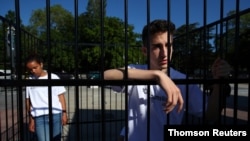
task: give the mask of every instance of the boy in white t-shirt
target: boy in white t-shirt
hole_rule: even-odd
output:
[[[31,132],[35,132],[37,137],[38,141],[48,141],[50,140],[49,121],[49,88],[46,86],[27,86],[26,89],[26,105],[27,111],[30,117],[29,120],[29,129]],[[64,94],[66,90],[64,86],[52,86],[51,88],[51,92],[52,116],[53,122],[52,120],[53,128],[53,141],[61,141],[61,139],[62,125],[66,125],[67,123],[66,104]],[[33,55],[28,56],[26,60],[26,66],[29,71],[31,74],[28,79],[48,79],[48,74],[43,68],[43,60],[40,56],[36,54],[31,54]],[[51,79],[60,79],[57,75],[52,73],[51,75]]]

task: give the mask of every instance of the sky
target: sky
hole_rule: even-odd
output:
[[[135,26],[135,32],[140,33],[143,27],[147,22],[149,20],[151,21],[155,19],[168,19],[168,14],[170,19],[174,22],[177,28],[186,23],[186,2],[188,2],[189,8],[189,23],[198,22],[201,27],[204,23],[204,1],[206,1],[207,5],[206,20],[207,24],[211,23],[220,19],[220,14],[221,0],[174,0],[170,0],[170,8],[168,11],[168,0],[113,0],[107,0],[107,4],[106,11],[107,16],[117,17],[125,21],[125,2],[127,2],[127,16],[128,24]],[[42,9],[46,7],[46,2],[49,2],[51,6],[55,4],[60,4],[64,8],[74,14],[74,4],[75,0],[19,0],[20,6],[20,16],[23,24],[28,26],[30,18],[33,10]],[[15,11],[15,0],[0,0],[0,16],[5,16],[8,10],[12,10]],[[226,17],[227,13],[232,10],[236,10],[236,0],[224,0],[223,9],[223,17]],[[78,0],[78,14],[85,12],[86,10],[88,0]],[[250,8],[250,0],[240,0],[240,10]],[[148,2],[150,6],[146,6]],[[148,7],[149,11],[146,11]]]

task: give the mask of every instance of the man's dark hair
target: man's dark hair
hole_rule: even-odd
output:
[[[149,24],[144,26],[142,33],[142,37],[143,45],[146,46],[147,46],[147,42],[149,41],[150,36],[154,35],[155,33],[164,32],[169,32],[172,36],[174,33],[175,29],[175,25],[170,21],[169,21],[162,19],[158,19],[153,21]]]
[[[43,63],[43,58],[39,55],[35,53],[31,54],[26,58],[25,63],[26,64],[32,61],[35,61],[40,64]]]

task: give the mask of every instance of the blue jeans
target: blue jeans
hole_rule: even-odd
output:
[[[44,116],[35,117],[35,130],[37,137],[38,141],[51,141],[50,139],[49,122],[49,115],[42,115]],[[52,124],[53,128],[53,139],[52,141],[60,141],[61,139],[62,126],[61,115],[62,117],[61,113],[57,114],[53,114],[53,120]]]

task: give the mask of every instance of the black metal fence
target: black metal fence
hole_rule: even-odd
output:
[[[95,44],[89,44],[84,41],[80,43],[78,41],[74,42],[66,43],[62,41],[54,42],[50,42],[50,34],[46,35],[48,39],[47,41],[41,40],[20,26],[20,21],[19,17],[20,13],[18,0],[16,3],[15,14],[17,15],[15,25],[1,15],[0,18],[0,54],[0,68],[1,72],[0,87],[0,141],[32,140],[36,137],[29,132],[27,127],[28,121],[24,103],[25,97],[25,87],[30,85],[43,86],[64,85],[67,89],[66,97],[67,103],[67,108],[69,120],[67,125],[63,127],[63,140],[78,140],[97,141],[101,140],[116,141],[122,128],[126,123],[126,103],[127,99],[125,94],[112,92],[109,85],[126,85],[135,84],[138,82],[124,81],[104,81],[101,74],[99,79],[92,80],[87,78],[86,72],[77,70],[65,75],[73,75],[72,79],[62,79],[58,81],[49,80],[43,81],[36,80],[31,82],[25,79],[26,75],[23,64],[23,60],[29,52],[34,51],[41,53],[47,52],[48,58],[51,58],[51,50],[56,49],[59,57],[62,47],[76,56],[74,62],[77,62],[77,58],[82,56],[76,55],[78,49],[83,49],[86,44],[89,46],[96,46]],[[243,37],[249,37],[250,32],[245,32],[241,30],[246,28],[241,26],[241,18],[246,15],[250,15],[250,9],[240,10],[238,9],[240,1],[235,1],[236,10],[235,13],[227,17],[223,17],[212,23],[206,23],[206,16],[204,16],[204,25],[198,28],[193,30],[186,28],[185,33],[175,37],[175,41],[180,43],[184,40],[184,44],[175,44],[176,47],[185,45],[186,52],[176,50],[174,54],[176,62],[185,62],[179,64],[175,62],[175,67],[184,71],[191,77],[183,80],[173,80],[177,83],[189,84],[194,83],[199,84],[203,90],[206,83],[214,82],[223,84],[228,82],[231,87],[231,93],[226,102],[226,107],[221,114],[220,120],[218,124],[223,125],[227,124],[232,125],[249,125],[249,88],[250,84],[249,71],[249,66],[245,69],[247,73],[241,73],[240,69],[242,55],[249,55],[249,49],[246,49],[246,54],[241,54],[239,47],[243,46],[242,41]],[[209,64],[208,66],[206,51],[208,42],[213,42],[213,51],[215,56],[209,56],[212,58],[219,57],[233,60],[235,70],[230,78],[221,80],[208,79]],[[202,67],[194,72],[191,71],[188,65],[194,62],[200,62],[200,64],[195,64]],[[199,47],[197,49],[198,53],[192,54],[192,50],[190,50],[190,45]],[[49,64],[50,60],[47,64],[48,72],[53,72],[52,68],[54,64]],[[193,34],[200,36],[199,40],[189,39]],[[170,0],[168,0],[168,17],[170,20]],[[127,62],[128,54],[124,53],[124,66]],[[105,46],[101,41],[97,46],[101,49]],[[138,59],[139,53],[133,52],[137,55],[131,55]],[[192,118],[188,120],[189,124],[194,124]],[[124,5],[125,9],[124,13],[126,13],[127,5],[125,0]],[[249,38],[244,45],[249,47]],[[234,54],[229,55],[230,49],[233,49]],[[143,58],[137,62],[145,62],[146,58]],[[128,46],[126,38],[123,45]],[[188,19],[188,10],[187,12],[184,18]],[[100,73],[104,67],[100,64]],[[150,84],[153,82],[143,82],[143,84]],[[204,4],[206,8],[204,8],[204,14],[208,6]],[[79,27],[75,24],[76,31]],[[125,53],[128,47],[124,47]],[[146,11],[150,13],[149,7]],[[222,0],[220,5],[224,5]],[[74,9],[76,14],[78,9]],[[185,24],[190,24],[187,20]],[[75,31],[76,39],[78,35]],[[201,119],[199,124],[203,124]],[[148,15],[147,20],[151,19]],[[53,48],[54,45],[59,48]],[[65,58],[68,57],[66,53]],[[223,12],[223,6],[221,7]]]

